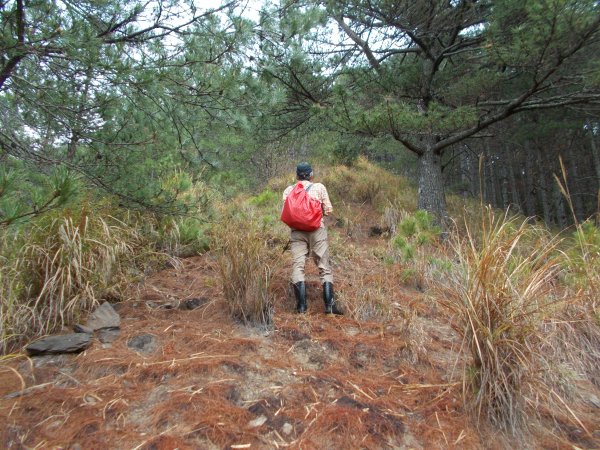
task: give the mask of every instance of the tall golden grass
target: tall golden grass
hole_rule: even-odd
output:
[[[597,386],[600,385],[600,320],[600,190],[598,194],[599,205],[595,220],[591,218],[583,222],[579,221],[576,215],[568,185],[566,168],[560,159],[561,176],[554,176],[571,212],[574,223],[574,229],[565,247],[563,264],[565,268],[565,283],[568,294],[574,299],[565,310],[561,312],[558,329],[558,337],[556,345],[560,352],[560,357],[568,362]]]
[[[564,255],[565,278],[566,290],[573,300],[561,313],[559,320],[557,346],[561,351],[561,358],[567,361],[581,373],[585,374],[596,386],[600,386],[600,319],[600,229],[590,222],[577,224]]]
[[[3,229],[0,238],[0,299],[0,354],[13,352],[33,337],[52,333],[77,321],[102,299],[117,301],[121,299],[128,283],[143,276],[145,271],[154,264],[160,265],[170,256],[155,248],[160,244],[144,231],[153,218],[136,216],[101,205],[92,206],[84,204],[75,212],[69,209],[58,210],[19,228]],[[110,210],[122,214],[121,219],[111,215]]]
[[[545,338],[541,325],[564,303],[554,295],[553,288],[561,271],[561,255],[557,250],[561,240],[550,235],[544,228],[531,226],[526,221],[497,215],[488,207],[479,231],[480,240],[475,239],[472,225],[466,224],[466,236],[454,234],[450,241],[456,256],[457,266],[450,277],[449,288],[443,294],[443,303],[453,315],[454,326],[463,340],[462,352],[468,355],[464,368],[463,387],[466,401],[478,419],[485,418],[492,424],[516,435],[525,426],[526,392],[540,379],[538,370],[544,357],[541,351]]]
[[[245,324],[261,326],[267,326],[272,324],[275,298],[271,288],[274,272],[280,263],[283,247],[275,244],[286,242],[282,236],[277,236],[277,231],[282,232],[283,228],[274,227],[269,215],[260,214],[248,203],[240,200],[237,204],[230,205],[218,224],[214,229],[213,245],[218,256],[218,263],[225,297],[230,315]]]
[[[341,201],[362,204],[367,204],[372,206],[381,213],[390,202],[403,205],[404,210],[416,211],[416,201],[415,190],[406,180],[387,171],[370,162],[365,157],[360,157],[351,167],[343,166],[336,166],[326,170],[319,181],[325,184],[332,198],[336,202]]]

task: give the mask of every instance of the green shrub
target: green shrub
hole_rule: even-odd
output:
[[[53,170],[49,175],[26,169],[18,161],[9,160],[5,167],[0,167],[0,226],[35,217],[62,206],[73,197],[76,192],[81,188],[78,178],[63,167],[59,167]]]
[[[267,228],[266,229],[275,227],[280,221],[279,216],[276,216],[271,214],[271,215],[263,215],[261,221],[263,229]]]
[[[594,290],[598,293],[600,278],[600,238],[600,229],[591,221],[587,221],[577,225],[575,231],[568,241],[568,245],[565,251],[565,265],[568,270],[567,281],[575,287],[587,290],[590,289]]]
[[[417,270],[414,268],[406,268],[404,269],[403,269],[400,276],[400,280],[402,283],[406,283],[411,280],[415,278],[418,274]]]
[[[432,243],[436,240],[439,235],[440,234],[429,232],[431,231],[425,231],[418,234],[415,239],[417,246],[423,246],[428,245]]]
[[[360,157],[350,166],[337,166],[327,171],[320,180],[327,188],[334,204],[338,204],[342,201],[362,204],[366,203],[372,205],[382,213],[387,203],[397,201],[403,204],[405,208],[411,210],[416,206],[415,201],[414,188],[410,187],[406,181],[371,163],[365,157]]]
[[[250,203],[255,206],[260,208],[278,206],[281,201],[282,196],[273,191],[269,190],[266,190],[255,196],[250,199]]]
[[[413,215],[405,216],[396,226],[397,234],[392,237],[392,246],[402,261],[407,262],[413,260],[419,248],[432,244],[439,238],[440,233],[440,229],[434,225],[430,216],[426,211],[419,210]]]
[[[410,261],[414,258],[416,250],[414,244],[410,242],[402,236],[398,235],[393,239],[393,244],[394,248],[398,251],[403,261]]]
[[[399,233],[403,236],[407,238],[411,238],[416,234],[418,230],[417,225],[417,220],[413,217],[408,217],[404,218],[400,223],[398,227]]]
[[[389,256],[384,256],[383,259],[382,259],[385,266],[391,266],[395,264],[395,261],[393,257]]]
[[[563,253],[564,278],[569,293],[573,300],[569,306],[559,318],[561,324],[564,324],[563,329],[558,331],[563,335],[558,344],[562,349],[562,356],[578,369],[579,373],[584,373],[595,385],[600,386],[600,374],[598,370],[600,363],[600,230],[591,220],[576,225],[576,229],[566,241],[566,246]]]
[[[207,232],[210,228],[209,224],[198,219],[189,218],[170,218],[165,220],[159,227],[160,231],[157,233],[156,242],[159,251],[162,251],[177,257],[186,257],[200,254],[207,251],[210,246],[210,238]]]

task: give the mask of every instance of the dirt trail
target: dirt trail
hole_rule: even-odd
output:
[[[493,448],[503,445],[500,439],[490,434],[482,435],[469,421],[461,405],[460,386],[450,381],[458,344],[446,320],[420,292],[398,285],[396,301],[419,312],[410,327],[400,317],[385,323],[325,316],[314,266],[308,269],[309,314],[301,316],[293,313],[294,301],[286,285],[284,271],[277,278],[278,301],[272,330],[253,329],[236,324],[227,316],[214,259],[209,255],[183,260],[181,269],[170,268],[150,277],[133,292],[131,299],[116,306],[122,320],[121,336],[110,345],[96,341],[87,351],[75,356],[48,356],[22,360],[0,369],[0,447],[9,448],[117,449],[233,449],[237,448],[368,449]],[[194,310],[172,309],[180,301],[196,297],[201,306]],[[550,436],[536,443],[551,448],[573,448]],[[351,279],[342,275],[336,285],[346,296],[352,293]],[[145,340],[138,339],[138,348],[131,348],[132,339],[143,335]]]

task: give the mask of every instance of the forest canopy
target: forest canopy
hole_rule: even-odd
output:
[[[0,224],[45,212],[76,191],[79,182],[118,197],[124,206],[184,215],[200,200],[183,194],[198,180],[248,185],[290,169],[300,157],[351,163],[360,153],[416,179],[419,189],[419,207],[433,214],[441,224],[447,222],[446,191],[485,196],[487,203],[516,210],[565,227],[570,221],[562,195],[547,173],[560,173],[559,156],[564,160],[576,215],[580,220],[595,212],[600,172],[598,149],[600,87],[599,4],[593,0],[479,1],[364,1],[223,2],[210,9],[196,1],[11,1],[0,4],[0,162]]]

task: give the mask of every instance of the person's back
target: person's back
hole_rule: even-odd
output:
[[[331,203],[326,189],[324,185],[320,183],[313,183],[309,180],[302,180],[294,184],[287,187],[283,194],[284,206],[281,217],[282,221],[287,224],[290,228],[305,231],[313,231],[320,227],[324,226],[323,216],[330,214],[332,210]]]
[[[327,231],[323,218],[320,227],[313,231],[302,231],[291,228],[290,242],[293,264],[291,278],[297,302],[296,310],[300,313],[306,312],[307,308],[305,280],[304,269],[306,260],[311,254],[317,266],[323,287],[323,296],[325,304],[325,313],[342,314],[335,302],[333,292],[333,278],[329,261],[329,251]],[[329,215],[333,210],[327,190],[323,184],[312,182],[313,172],[311,167],[307,162],[298,164],[296,172],[298,181],[303,185],[309,196],[319,201],[323,210],[323,216]],[[283,193],[283,199],[284,203],[296,185],[286,187]]]

